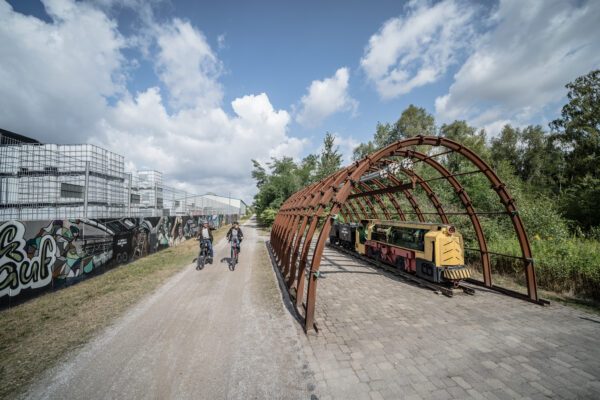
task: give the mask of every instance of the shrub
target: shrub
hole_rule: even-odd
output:
[[[278,211],[277,209],[273,208],[267,208],[258,215],[258,221],[263,225],[267,226],[271,226],[273,223],[275,218]]]
[[[576,296],[600,300],[600,242],[579,237],[544,239],[538,236],[533,236],[531,245],[534,258],[537,282],[539,287],[547,290],[570,293]],[[495,272],[512,275],[522,282],[524,276],[522,261],[499,257],[492,260]],[[491,243],[495,251],[507,254],[520,254],[520,249],[517,240],[497,240]]]

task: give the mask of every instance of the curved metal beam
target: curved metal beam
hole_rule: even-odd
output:
[[[485,175],[499,198],[512,222],[519,241],[523,257],[526,263],[525,268],[529,300],[538,301],[531,251],[525,230],[513,200],[505,186],[495,173],[480,157],[460,144],[451,140],[439,137],[418,136],[394,143],[335,173],[316,184],[311,185],[301,192],[293,195],[283,204],[274,224],[272,238],[279,248],[278,252],[280,260],[285,249],[292,258],[290,273],[287,283],[289,288],[296,284],[296,302],[297,308],[302,305],[308,255],[317,226],[323,220],[311,261],[306,302],[305,329],[311,329],[314,321],[314,314],[318,271],[324,247],[335,215],[352,211],[356,219],[359,215],[354,205],[358,205],[366,216],[366,210],[356,198],[349,200],[348,197],[353,190],[358,191],[357,187],[361,176],[371,169],[383,164],[388,157],[402,157],[414,159],[427,165],[440,173],[441,177],[449,182],[462,204],[473,225],[481,253],[485,284],[491,287],[491,272],[489,266],[489,254],[482,227],[468,195],[456,177],[434,158],[444,154],[454,153],[462,156],[478,169],[472,172],[480,172]],[[416,178],[416,182],[423,189],[434,206],[441,221],[448,224],[447,216],[435,193],[427,183],[413,171],[404,170],[405,175]],[[429,156],[411,149],[415,146],[446,147],[447,151]],[[407,198],[419,219],[423,220],[423,216],[411,192]],[[389,211],[382,198],[373,196],[384,212]],[[296,260],[300,257],[299,270],[296,278]],[[386,183],[378,182],[379,188]]]

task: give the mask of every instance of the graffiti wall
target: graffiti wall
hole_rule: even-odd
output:
[[[199,225],[206,220],[216,228],[225,222],[223,216],[128,218],[106,220],[72,219],[20,222],[16,221],[0,222],[0,307],[5,307],[13,303],[39,294],[45,291],[65,287],[118,265],[124,264],[165,248],[178,245],[183,241],[196,235]]]

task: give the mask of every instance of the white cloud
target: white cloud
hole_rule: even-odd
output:
[[[567,94],[564,85],[600,65],[600,24],[600,5],[597,1],[571,2],[558,0],[550,1],[530,1],[526,3],[516,0],[502,0],[490,18],[491,30],[478,40],[472,53],[456,74],[448,93],[435,99],[436,111],[440,120],[468,119],[478,126],[499,126],[502,122],[511,120],[516,124],[524,124],[542,113],[545,107],[552,106]]]
[[[337,70],[334,76],[320,81],[314,80],[308,88],[308,93],[301,98],[300,103],[300,109],[296,117],[297,122],[305,126],[312,127],[318,126],[327,117],[337,112],[344,111],[350,111],[354,112],[359,103],[348,94],[349,76],[349,69],[344,67]]]
[[[105,14],[84,3],[76,3],[65,0],[44,0],[47,12],[53,21],[49,23],[14,12],[9,4],[0,0],[0,94],[0,119],[3,128],[16,130],[24,134],[34,136],[42,140],[60,140],[64,142],[84,142],[92,135],[98,133],[96,123],[106,111],[107,98],[124,92],[123,74],[127,62],[121,52],[126,42],[117,29],[116,23],[107,18]]]
[[[239,97],[231,103],[233,114],[222,109],[222,87],[218,80],[223,66],[202,33],[188,22],[176,19],[161,25],[155,23],[151,29],[145,26],[142,35],[153,43],[146,47],[148,60],[154,64],[158,78],[165,88],[149,87],[135,94],[128,93],[125,81],[131,63],[123,54],[123,49],[137,41],[121,34],[116,23],[107,16],[105,9],[116,5],[129,6],[138,0],[101,0],[102,8],[73,0],[46,0],[44,4],[53,21],[47,22],[15,12],[7,3],[0,1],[0,121],[2,127],[52,143],[95,143],[125,156],[128,169],[155,169],[163,172],[168,183],[197,192],[230,193],[250,201],[256,189],[250,175],[252,158],[268,161],[269,157],[287,155],[299,158],[307,142],[287,135],[291,118],[288,112],[274,107],[265,93]]]
[[[472,19],[476,11],[473,6],[462,4],[454,0],[445,0],[434,5],[420,1],[412,1],[406,5],[406,15],[388,20],[370,39],[360,63],[367,77],[375,86],[382,99],[390,99],[409,92],[415,88],[437,81],[445,74],[449,66],[457,61],[457,55],[464,48],[469,46],[472,36]]]
[[[352,137],[346,137],[337,132],[331,132],[334,137],[334,149],[338,151],[342,156],[341,166],[346,166],[352,163],[352,157],[354,148],[358,146],[361,142],[357,140]],[[324,149],[324,145],[322,141],[317,148],[313,152],[313,154],[320,155]]]
[[[208,190],[220,193],[228,192],[249,199],[253,192],[253,183],[250,178],[251,158],[257,158],[265,162],[272,156],[286,156],[299,157],[305,145],[304,141],[287,136],[286,131],[291,118],[285,110],[274,110],[266,94],[244,96],[234,100],[231,105],[236,115],[229,116],[220,108],[203,108],[185,109],[171,115],[167,113],[158,88],[151,88],[133,98],[128,98],[119,102],[104,123],[107,133],[104,145],[116,150],[126,148],[128,158],[132,160],[138,168],[154,168],[202,192]]]
[[[339,147],[339,150],[342,155],[342,166],[346,166],[352,163],[352,158],[354,149],[362,142],[356,140],[352,137],[342,137],[341,135],[336,133],[335,136],[335,142],[334,140],[335,145]]]
[[[157,39],[159,50],[157,57],[157,71],[160,78],[165,84],[169,91],[170,103],[176,107],[182,107],[199,105],[208,106],[214,106],[220,104],[223,95],[221,86],[218,80],[222,70],[222,66],[202,33],[194,28],[189,22],[178,19],[174,19],[170,24],[158,28]]]

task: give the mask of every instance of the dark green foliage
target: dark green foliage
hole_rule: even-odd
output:
[[[254,205],[259,220],[267,224],[272,221],[271,217],[269,213],[263,214],[268,209],[272,209],[277,210],[283,201],[306,184],[307,182],[303,181],[301,174],[298,174],[298,167],[291,157],[284,157],[280,159],[273,158],[268,165],[270,173],[258,162],[253,159],[254,168],[251,175],[257,180],[257,184],[259,191],[255,197]]]
[[[584,231],[589,231],[593,227],[600,227],[600,179],[589,175],[580,178],[564,192],[561,202],[562,209],[566,217],[572,220],[577,221]]]
[[[401,115],[398,121],[395,123],[392,131],[393,141],[408,138],[419,135],[435,135],[435,124],[434,117],[423,108],[415,106],[411,104]]]
[[[599,225],[600,195],[599,197],[600,161],[600,70],[595,70],[584,76],[578,78],[573,82],[565,86],[569,89],[568,97],[569,101],[562,109],[561,118],[554,120],[550,125],[554,133],[553,137],[562,147],[564,154],[564,180],[566,191],[561,200],[561,204],[566,216],[575,220],[585,229]]]
[[[466,121],[457,121],[441,125],[437,130],[433,117],[422,108],[410,105],[395,123],[377,123],[372,140],[356,146],[352,159],[358,160],[391,143],[417,135],[439,135],[458,142],[475,152],[491,165],[510,191],[530,239],[535,261],[538,284],[543,288],[600,300],[600,126],[600,70],[595,70],[569,84],[568,102],[562,109],[561,117],[550,124],[551,132],[546,132],[542,126],[513,127],[506,124],[498,137],[487,139],[485,131],[468,125]],[[334,136],[326,133],[322,154],[308,156],[298,165],[288,158],[271,161],[268,172],[255,161],[252,174],[260,190],[255,199],[257,213],[262,222],[271,223],[281,203],[295,191],[336,171],[340,166],[340,156],[334,145]],[[469,174],[477,168],[457,154],[447,154],[434,158],[455,175],[464,188],[480,218],[490,251],[517,256],[522,255],[512,222],[486,177],[480,173]],[[472,224],[468,217],[455,214],[465,210],[452,186],[433,169],[423,163],[415,163],[412,170],[426,180],[438,197],[453,224],[462,232],[467,247],[477,247]],[[493,256],[492,263],[493,272],[511,275],[522,283],[524,278],[522,260]],[[422,211],[431,213],[435,211],[427,195],[417,187],[412,193]],[[412,211],[409,201],[400,192],[393,194],[403,210]],[[437,215],[426,215],[426,221],[439,222]],[[416,151],[429,151],[426,146],[414,146]],[[418,220],[414,214],[407,214],[407,220]],[[398,179],[406,181],[406,176],[400,172]],[[393,210],[386,196],[383,200]],[[391,219],[399,219],[395,213]],[[375,211],[380,212],[378,204]]]
[[[541,126],[528,126],[522,129],[506,125],[501,132],[500,137],[491,139],[490,154],[490,159],[494,168],[503,162],[508,162],[513,168],[515,173],[524,181],[534,186],[539,190],[556,194],[560,192],[564,182],[563,176],[564,166],[564,154],[558,146],[555,137],[546,133]]]
[[[490,153],[492,163],[496,166],[503,162],[508,162],[513,168],[515,172],[520,171],[521,167],[520,161],[522,156],[522,152],[519,146],[521,139],[521,133],[519,129],[514,128],[510,125],[505,125],[502,130],[498,138],[492,138],[491,141]]]
[[[578,78],[573,82],[565,86],[569,89],[568,97],[569,101],[562,109],[561,118],[554,120],[550,125],[557,138],[565,149],[567,162],[566,175],[569,181],[573,181],[585,176],[600,177],[600,170],[597,165],[600,160],[600,70],[595,70],[584,76]]]
[[[353,160],[355,161],[359,160],[372,153],[376,150],[376,146],[375,145],[372,141],[368,141],[367,143],[362,143],[355,147],[353,151]]]
[[[484,130],[477,131],[477,129],[470,126],[464,121],[455,121],[449,124],[443,124],[440,129],[440,135],[452,140],[456,141],[464,145],[486,160],[488,159],[489,150],[486,145],[486,135]],[[453,154],[446,157],[446,168],[455,172],[461,170],[461,167],[466,166],[466,160],[460,155]]]
[[[380,148],[384,147],[397,140],[399,140],[399,135],[394,130],[391,124],[387,123],[386,124],[382,124],[378,122],[376,128],[373,142],[374,148]]]
[[[334,143],[335,141],[335,136],[327,131],[324,139],[323,148],[317,164],[316,180],[320,180],[330,175],[339,169],[341,165],[341,161],[342,157]]]
[[[328,132],[325,137],[323,149],[320,155],[309,154],[298,164],[291,157],[272,158],[270,163],[266,163],[269,171],[256,160],[252,160],[253,164],[252,177],[256,180],[259,191],[255,196],[254,201],[255,211],[258,219],[262,224],[271,226],[279,208],[284,201],[294,193],[309,184],[325,177],[338,170],[341,163],[341,155],[334,143],[336,137]]]

